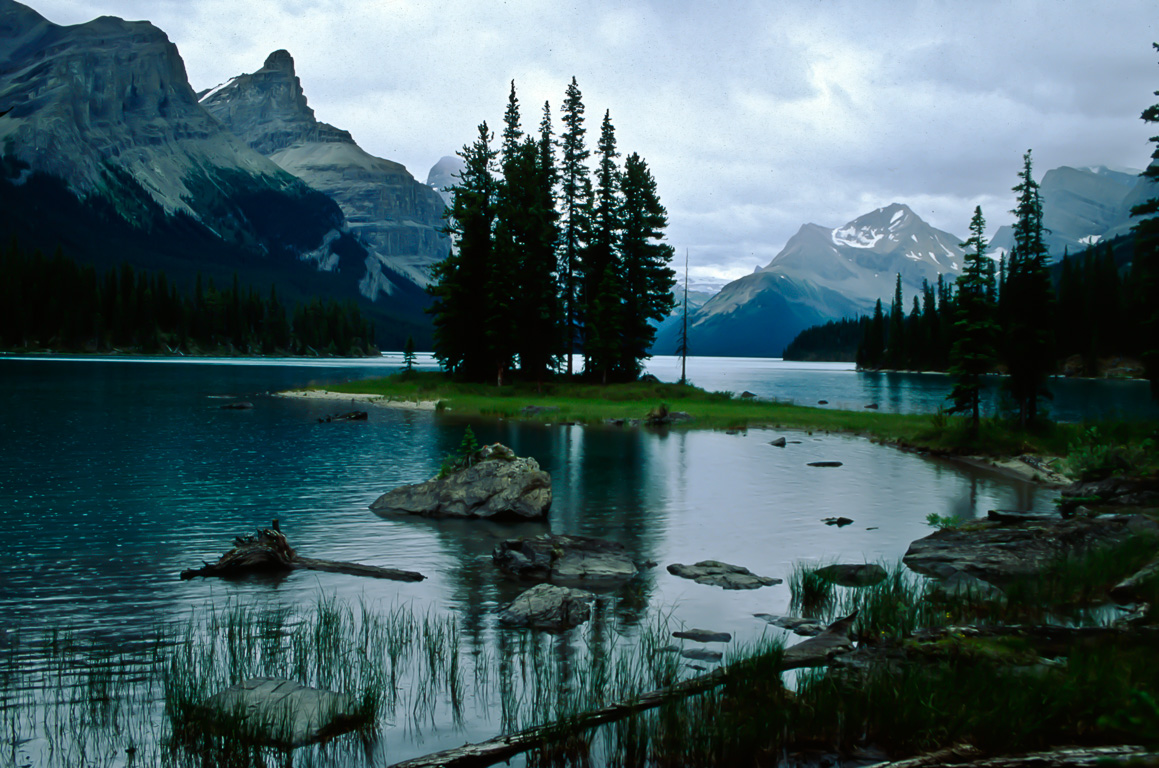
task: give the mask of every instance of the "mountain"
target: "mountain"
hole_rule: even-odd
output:
[[[463,159],[457,156],[443,156],[430,170],[426,181],[427,185],[433,188],[441,195],[448,207],[451,203],[450,188],[458,183],[459,175],[465,167]]]
[[[1064,166],[1047,171],[1040,183],[1046,244],[1052,260],[1057,260],[1067,252],[1076,253],[1095,243],[1128,233],[1133,223],[1130,216],[1130,207],[1151,194],[1144,195],[1146,183],[1136,170],[1110,168],[1103,166],[1076,168]],[[998,229],[989,245],[994,255],[1008,254],[1014,244],[1012,226],[1006,225]]]
[[[871,311],[878,297],[888,304],[893,295],[897,273],[901,275],[906,311],[926,280],[933,285],[941,273],[954,280],[963,265],[962,239],[930,226],[905,205],[895,203],[868,213],[836,229],[806,223],[766,267],[728,284],[690,316],[689,346],[691,354],[731,356],[780,356],[785,346],[802,330],[810,326]],[[661,325],[654,349],[658,354],[669,354],[678,346],[678,325],[670,318]]]
[[[240,282],[264,291],[274,282],[284,302],[317,297],[356,298],[369,254],[353,235],[338,204],[255,150],[224,127],[198,103],[177,48],[153,24],[105,17],[73,26],[56,25],[15,0],[0,0],[0,235],[6,243],[14,237],[26,251],[63,249],[68,257],[104,268],[127,263],[142,269],[167,271],[172,281],[190,289],[198,273],[225,286],[236,273]],[[400,279],[407,285],[387,302],[369,306],[380,333],[419,337],[428,325],[420,312],[427,299],[419,287]]]
[[[251,74],[243,74],[198,95],[200,104],[231,132],[281,168],[338,202],[352,233],[371,255],[358,288],[370,300],[396,292],[397,282],[390,273],[404,276],[421,287],[429,284],[431,267],[446,256],[451,245],[442,233],[444,201],[438,193],[415,180],[402,164],[370,155],[357,145],[349,132],[317,120],[305,97],[290,54],[283,49],[270,53],[262,68]]]

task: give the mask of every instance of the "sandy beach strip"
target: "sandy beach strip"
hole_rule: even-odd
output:
[[[301,399],[331,401],[346,401],[352,405],[359,404],[366,404],[403,410],[424,411],[432,411],[436,410],[437,401],[420,401],[391,400],[380,395],[343,393],[324,390],[293,390],[274,393],[274,396],[295,399]]]

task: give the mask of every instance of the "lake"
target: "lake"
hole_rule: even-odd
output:
[[[995,508],[1050,510],[1056,493],[999,475],[843,436],[754,429],[738,434],[468,421],[445,415],[372,407],[367,422],[319,423],[343,404],[278,398],[267,393],[385,374],[399,367],[398,355],[371,361],[22,359],[0,358],[2,449],[0,453],[0,612],[13,638],[47,627],[65,627],[112,644],[131,641],[202,611],[230,605],[297,606],[312,604],[322,595],[353,604],[398,607],[456,622],[476,655],[498,654],[519,632],[499,627],[495,613],[521,591],[493,568],[489,554],[502,539],[547,531],[604,537],[625,544],[634,560],[658,563],[628,588],[603,596],[617,641],[629,645],[661,616],[671,625],[729,631],[740,644],[777,632],[752,614],[788,612],[788,584],[733,593],[676,578],[665,566],[716,558],[786,581],[795,562],[897,562],[911,541],[929,533],[927,514],[973,518]],[[554,500],[549,523],[517,525],[377,517],[367,505],[396,485],[429,479],[470,426],[481,442],[499,441],[535,458],[553,477]],[[854,372],[843,366],[691,358],[690,377],[697,385],[802,402],[821,399],[855,408],[874,401],[884,410],[924,410],[935,398],[933,381]],[[304,555],[420,571],[427,580],[404,583],[300,571],[278,580],[178,580],[179,571],[216,559],[239,536],[274,520]],[[384,728],[373,748],[320,764],[383,764],[498,734],[500,722],[480,703],[456,724],[429,722],[421,732],[399,719]],[[30,765],[48,765],[42,734],[21,748]],[[1110,382],[1110,401],[1127,392],[1132,409],[1144,383]],[[679,377],[679,359],[661,357],[649,367],[665,380]],[[820,522],[830,516],[849,516],[855,523],[839,529]],[[233,398],[252,401],[253,410],[222,410]],[[814,461],[841,461],[840,468],[808,468]],[[781,449],[768,444],[782,434],[792,442]]]

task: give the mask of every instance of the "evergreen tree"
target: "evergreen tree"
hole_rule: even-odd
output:
[[[1019,421],[1025,428],[1037,419],[1039,398],[1050,394],[1045,387],[1046,380],[1054,365],[1054,295],[1047,263],[1047,250],[1044,239],[1043,216],[1039,185],[1033,180],[1031,152],[1024,154],[1024,164],[1019,176],[1020,182],[1013,189],[1018,195],[1015,216],[1014,233],[1015,245],[1008,263],[1004,296],[1007,325],[1003,330],[1006,341],[1006,358],[1009,374],[1007,384],[1019,408]]]
[[[1131,215],[1141,219],[1134,225],[1135,241],[1134,275],[1139,297],[1140,334],[1142,345],[1142,358],[1146,377],[1150,380],[1152,397],[1159,400],[1159,194],[1132,208]],[[1149,140],[1157,146],[1151,155],[1152,161],[1141,175],[1153,184],[1159,182],[1159,134]],[[1159,123],[1159,103],[1145,108],[1140,118],[1147,123]],[[1159,52],[1159,43],[1154,43],[1154,48]]]
[[[951,412],[969,414],[972,433],[977,434],[980,416],[981,377],[992,370],[997,361],[998,327],[996,321],[996,308],[993,303],[993,277],[992,262],[986,257],[985,222],[980,206],[977,206],[969,226],[970,236],[961,246],[966,252],[964,268],[957,282],[957,296],[954,325],[955,340],[951,348],[949,358],[949,373],[955,384],[949,396],[954,402]]]
[[[875,304],[874,312],[872,317],[865,327],[863,340],[857,351],[857,367],[864,369],[876,369],[882,366],[884,356],[886,327],[882,302],[879,298]]]
[[[905,341],[904,334],[905,330],[903,298],[900,274],[896,278],[894,295],[891,305],[884,357],[885,367],[892,369],[900,369],[905,363]]]
[[[618,245],[622,228],[620,198],[620,174],[616,162],[618,154],[610,112],[606,112],[601,127],[601,134],[597,145],[599,161],[597,170],[589,240],[583,252],[583,291],[581,307],[585,341],[585,369],[589,371],[603,371],[605,378],[610,369],[619,370],[624,355],[618,353],[610,344],[612,337],[609,328],[624,329],[624,318],[615,316],[624,302],[624,296],[606,297],[602,295],[603,290],[627,288],[620,277],[623,268]],[[589,349],[586,340],[589,335],[599,335],[605,342],[596,347],[596,353]],[[613,360],[603,360],[593,357],[607,352],[613,355]],[[596,323],[608,323],[608,328],[597,328]],[[618,279],[608,279],[609,268]],[[602,306],[598,314],[594,309],[597,302]]]
[[[413,336],[408,335],[404,347],[404,355],[403,353],[405,372],[409,374],[413,371],[416,358],[415,347]]]
[[[669,265],[673,255],[673,246],[663,242],[667,225],[667,212],[659,199],[656,182],[644,160],[635,152],[626,159],[621,185],[623,201],[619,219],[622,229],[620,252],[623,280],[623,316],[621,358],[618,367],[623,374],[633,380],[639,376],[643,360],[650,356],[648,351],[655,339],[656,329],[652,321],[660,322],[671,313],[674,303],[675,272]]]
[[[452,187],[452,204],[449,209],[447,230],[454,242],[454,251],[433,267],[433,281],[429,291],[434,298],[429,310],[434,316],[434,348],[436,357],[444,369],[478,381],[494,370],[500,356],[491,346],[495,329],[489,333],[488,317],[507,310],[505,298],[487,295],[494,286],[492,264],[496,198],[496,183],[490,170],[497,153],[490,146],[492,135],[485,122],[479,126],[477,139],[459,153],[465,162],[458,183]],[[496,298],[502,306],[491,305]]]
[[[572,355],[578,333],[580,280],[579,261],[585,244],[588,205],[590,198],[590,180],[586,163],[590,153],[585,144],[584,107],[580,90],[574,77],[567,89],[562,111],[562,119],[565,129],[560,139],[561,153],[560,179],[561,187],[561,243],[559,272],[562,290],[561,298],[564,328],[564,352],[566,356],[566,371],[569,376],[573,373]]]

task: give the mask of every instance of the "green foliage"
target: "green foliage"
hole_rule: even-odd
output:
[[[834,584],[829,580],[821,577],[817,572],[821,566],[810,566],[795,562],[789,579],[790,599],[790,611],[809,617],[827,615],[827,611],[832,607],[834,598]]]
[[[242,288],[236,273],[229,288],[218,290],[211,279],[206,287],[198,275],[192,296],[182,294],[164,273],[139,272],[127,264],[99,275],[92,267],[78,265],[59,251],[49,260],[37,252],[26,256],[15,243],[0,253],[0,285],[4,301],[0,301],[0,348],[69,350],[101,352],[129,349],[147,353],[183,353],[226,352],[246,354],[317,354],[322,351],[348,356],[374,354],[373,329],[354,303],[315,300],[296,306],[291,323],[273,285],[264,301],[253,288]]]
[[[472,466],[478,458],[480,447],[472,430],[469,425],[465,431],[457,453],[448,454],[444,459],[437,477],[442,478]]]
[[[950,529],[957,528],[962,522],[961,518],[957,516],[943,516],[936,513],[931,513],[926,516],[926,521],[928,525],[939,530]]]
[[[1100,480],[1115,475],[1142,474],[1149,469],[1156,458],[1156,445],[1153,439],[1147,438],[1139,442],[1124,442],[1124,438],[1114,436],[1105,428],[1102,432],[1097,426],[1085,427],[1077,439],[1071,443],[1065,461],[1066,473],[1082,481]]]

